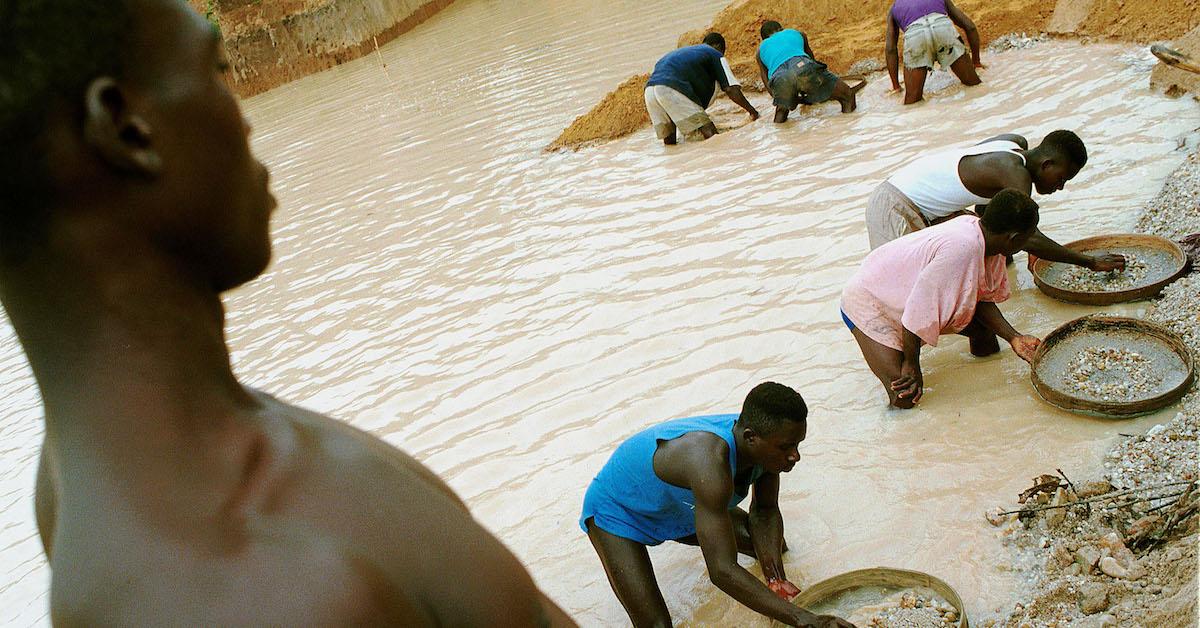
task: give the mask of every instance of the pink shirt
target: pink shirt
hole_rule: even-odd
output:
[[[956,333],[970,323],[979,301],[1002,302],[1010,296],[1005,257],[1001,255],[984,256],[985,244],[977,216],[962,216],[913,233],[887,243],[871,252],[843,290],[841,309],[854,325],[870,338],[888,347],[902,351],[903,329],[909,329],[926,344],[936,347],[939,335]]]

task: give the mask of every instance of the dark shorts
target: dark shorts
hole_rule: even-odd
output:
[[[825,64],[805,56],[797,56],[788,60],[771,75],[768,86],[776,106],[790,111],[800,104],[817,104],[830,99],[838,79],[836,75],[829,71]]]

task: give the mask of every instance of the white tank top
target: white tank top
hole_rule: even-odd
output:
[[[932,220],[950,215],[976,204],[985,204],[990,200],[971,193],[962,182],[958,169],[959,163],[963,157],[996,152],[1010,152],[1017,155],[1025,163],[1025,157],[1017,152],[1021,147],[1010,140],[996,140],[972,146],[941,151],[922,157],[898,170],[886,181],[898,189],[920,209],[927,219]]]

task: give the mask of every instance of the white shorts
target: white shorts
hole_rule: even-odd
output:
[[[687,135],[712,122],[705,110],[681,93],[664,85],[655,85],[646,87],[644,94],[646,106],[658,139],[665,139],[673,133],[670,125],[674,124],[683,135]]]
[[[924,68],[933,69],[935,61],[947,70],[952,63],[966,53],[966,48],[955,26],[948,16],[938,13],[932,13],[912,22],[904,32],[904,44],[903,63],[908,69]]]

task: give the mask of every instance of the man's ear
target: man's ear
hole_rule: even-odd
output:
[[[162,171],[162,157],[154,149],[150,124],[131,110],[127,97],[116,80],[110,77],[98,77],[89,84],[85,93],[84,138],[86,142],[104,161],[117,170],[150,179],[154,178]]]
[[[748,443],[750,443],[752,439],[756,439],[760,436],[753,429],[749,427],[745,427],[743,430],[743,440]]]

